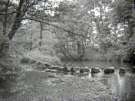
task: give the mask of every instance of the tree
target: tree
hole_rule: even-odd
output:
[[[123,24],[126,26],[127,24],[127,30],[125,35],[126,37],[124,41],[125,41],[125,45],[124,43],[125,47],[122,49],[125,51],[125,55],[128,57],[123,61],[129,61],[127,62],[133,63],[135,62],[134,55],[135,48],[133,44],[134,44],[134,40],[133,39],[135,38],[135,34],[134,27],[135,27],[134,8],[135,7],[134,2],[133,0],[122,0],[120,1],[116,1],[117,3],[115,7],[114,12],[115,18],[114,16],[115,20],[115,23],[118,24],[122,23]]]
[[[16,76],[17,78],[19,73],[20,75],[21,70],[20,69],[19,63],[19,59],[16,59],[16,58],[12,56],[11,51],[11,46],[12,40],[17,32],[17,31],[21,26],[24,20],[26,21],[26,19],[35,17],[36,16],[28,13],[31,12],[35,13],[37,10],[36,6],[41,4],[38,4],[42,2],[46,3],[46,0],[16,0],[16,2],[13,2],[9,0],[1,0],[0,3],[0,25],[3,25],[1,26],[0,27],[0,69],[0,82],[5,82],[10,80],[12,81],[16,80]],[[10,78],[10,76],[12,76],[15,78]]]
[[[116,5],[114,10],[115,22],[118,23],[123,23],[128,25],[127,40],[128,40],[132,37],[134,33],[133,29],[135,25],[134,14],[133,16],[134,6],[134,1],[132,0],[122,0],[120,1],[116,1],[117,4],[114,5]]]

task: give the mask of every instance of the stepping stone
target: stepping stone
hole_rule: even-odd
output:
[[[87,68],[81,68],[80,71],[80,73],[88,73],[89,71],[89,69]]]
[[[72,67],[70,70],[71,74],[74,74],[75,72],[74,68]]]
[[[98,67],[94,67],[92,68],[91,69],[91,73],[99,73],[100,72],[100,68]]]
[[[131,68],[131,72],[134,73],[135,73],[135,66]]]
[[[69,72],[68,68],[66,67],[64,67],[63,70],[63,72]]]
[[[125,74],[126,70],[124,68],[120,68],[119,71],[120,74]]]
[[[106,74],[110,74],[115,72],[115,68],[113,67],[109,67],[105,69],[104,70],[105,75]]]
[[[48,64],[44,64],[47,68],[51,66]]]
[[[53,66],[48,69],[61,70],[64,68],[57,66]]]

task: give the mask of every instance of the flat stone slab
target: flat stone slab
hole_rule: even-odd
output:
[[[115,68],[113,67],[109,67],[105,69],[104,70],[105,75],[106,74],[110,74],[115,72]]]
[[[86,73],[90,72],[89,68],[81,68],[80,71],[80,73]]]
[[[98,67],[94,67],[92,68],[91,69],[91,73],[99,73],[100,72],[100,68]]]
[[[120,68],[119,71],[120,74],[125,74],[126,72],[127,71],[123,68]]]

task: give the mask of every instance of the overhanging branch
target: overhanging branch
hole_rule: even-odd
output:
[[[87,39],[91,38],[84,35],[76,33],[62,27],[56,25],[48,22],[46,21],[41,20],[29,17],[25,17],[24,19],[23,17],[23,21],[25,19],[32,20],[38,22],[45,23],[46,24],[54,27],[62,30],[68,33],[70,33],[74,35],[80,36]]]

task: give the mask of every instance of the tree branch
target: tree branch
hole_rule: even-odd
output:
[[[48,22],[46,21],[41,20],[29,17],[25,17],[27,18],[22,18],[25,19],[32,20],[38,22],[45,23],[46,24],[54,27],[62,30],[68,33],[70,33],[74,35],[83,37],[84,38],[89,39],[91,37],[84,36],[86,35],[76,33],[69,30],[56,25]]]

